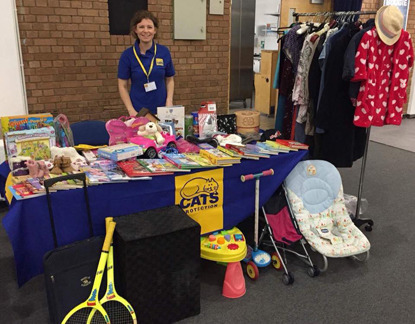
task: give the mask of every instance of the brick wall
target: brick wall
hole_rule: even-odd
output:
[[[71,122],[83,119],[98,119],[105,120],[123,115],[127,112],[119,97],[117,83],[117,69],[119,56],[126,47],[133,45],[133,39],[129,36],[114,36],[109,34],[108,8],[107,0],[16,0],[29,108],[29,113],[48,112],[66,114]],[[173,41],[173,0],[148,0],[148,9],[156,15],[160,22],[158,34],[158,42],[169,47],[176,70],[174,103],[185,105],[187,113],[197,109],[201,101],[208,99],[217,101],[219,113],[224,113],[228,110],[229,93],[230,21],[230,0],[225,0],[225,12],[223,16],[207,15],[207,26],[206,41]]]

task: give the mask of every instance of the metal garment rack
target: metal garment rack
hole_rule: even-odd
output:
[[[373,220],[368,218],[360,218],[360,210],[363,188],[364,177],[367,158],[368,149],[370,133],[370,127],[368,127],[366,131],[366,140],[364,152],[362,162],[361,170],[359,182],[358,193],[355,216],[353,220],[354,224],[358,227],[366,223],[365,230],[367,231],[371,231],[374,224]],[[366,15],[373,15],[377,13],[377,11],[340,11],[336,12],[323,12],[305,13],[301,13],[293,12],[293,15],[298,23],[300,16],[327,16],[325,17],[334,16],[343,16]]]
[[[302,16],[345,16],[364,15],[372,15],[377,13],[377,11],[339,11],[337,12],[323,12],[305,13],[301,13],[293,12],[293,17],[295,17],[297,23],[299,21],[299,17]]]

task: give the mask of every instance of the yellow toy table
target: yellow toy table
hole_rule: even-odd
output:
[[[222,294],[226,297],[231,298],[238,298],[244,295],[246,291],[244,279],[240,262],[242,260],[246,257],[247,249],[246,241],[244,235],[238,228],[235,227],[229,230],[225,230],[201,237],[201,257],[208,260],[227,263],[227,268],[224,281]]]

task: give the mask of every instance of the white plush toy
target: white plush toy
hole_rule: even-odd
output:
[[[86,162],[85,158],[77,153],[76,149],[73,147],[58,147],[54,146],[50,148],[51,152],[51,159],[54,160],[56,156],[62,156],[71,158],[71,162],[76,162],[80,160]]]
[[[159,125],[153,122],[149,122],[145,125],[140,126],[137,135],[146,137],[152,139],[156,141],[156,143],[160,145],[164,143],[165,139],[164,138],[161,134],[162,129]]]

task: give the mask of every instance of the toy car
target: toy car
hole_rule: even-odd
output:
[[[135,136],[129,139],[130,142],[139,145],[143,146],[144,153],[143,158],[153,159],[158,157],[158,153],[162,149],[166,147],[171,148],[177,148],[175,136],[165,132],[161,132],[161,134],[165,140],[162,145],[158,145],[155,140],[142,136]]]

